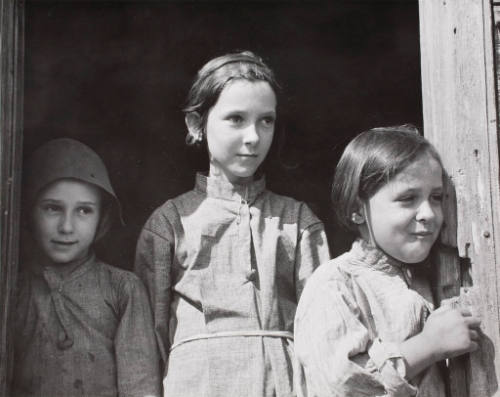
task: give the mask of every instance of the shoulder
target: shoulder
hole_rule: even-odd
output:
[[[99,272],[98,279],[104,298],[113,308],[120,318],[125,314],[128,308],[140,308],[139,311],[135,310],[129,312],[135,316],[140,314],[141,311],[146,309],[149,305],[149,300],[145,286],[138,276],[129,271],[112,266],[101,261],[96,260],[96,268]]]
[[[193,190],[191,190],[180,195],[174,198],[169,199],[161,205],[155,209],[149,218],[147,222],[158,219],[163,219],[171,217],[182,211],[186,206],[194,202],[199,194]]]
[[[305,203],[288,196],[282,195],[266,189],[263,193],[263,196],[268,200],[279,205],[291,208],[298,208],[303,205],[305,204]]]
[[[327,301],[331,300],[333,296],[337,296],[350,295],[352,280],[352,276],[346,269],[344,265],[349,261],[349,254],[345,253],[320,265],[309,278],[302,293],[299,304],[302,308],[307,307],[319,300],[323,301]]]
[[[110,265],[99,260],[96,260],[96,270],[99,274],[100,282],[104,284],[100,286],[104,288],[108,287],[118,294],[123,293],[128,293],[137,290],[144,290],[144,285],[138,276],[130,271],[126,270]]]
[[[347,252],[322,264],[315,270],[313,274],[308,281],[308,285],[311,284],[311,288],[314,288],[314,286],[320,287],[324,284],[333,283],[345,283],[352,275],[346,270],[344,265],[349,262],[349,253]]]
[[[154,210],[143,226],[142,233],[145,234],[151,233],[163,238],[167,239],[171,238],[175,230],[179,227],[183,216],[193,210],[201,199],[200,194],[192,190],[168,200]]]

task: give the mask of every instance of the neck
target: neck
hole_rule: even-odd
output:
[[[94,253],[90,250],[82,257],[69,262],[59,263],[53,261],[45,256],[43,256],[40,264],[44,267],[49,267],[57,274],[62,278],[66,278],[75,270],[80,267],[83,263],[87,262],[92,255]]]
[[[223,180],[232,184],[243,185],[250,184],[254,179],[253,175],[246,177],[240,177],[232,175],[229,175],[222,170],[214,164],[210,162],[209,177]]]

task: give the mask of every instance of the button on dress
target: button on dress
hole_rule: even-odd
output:
[[[152,325],[151,311],[144,286],[135,274],[105,264],[91,256],[63,279],[52,266],[41,266],[34,264],[21,275],[15,311],[15,330],[14,375],[12,397],[133,397],[160,396],[159,358]]]
[[[275,194],[265,189],[264,178],[247,185],[235,185],[217,178],[211,178],[198,174],[194,189],[166,203],[156,210],[144,226],[137,245],[136,272],[146,282],[153,308],[156,334],[165,366],[164,379],[164,396],[200,397],[235,396],[290,396],[294,394],[293,375],[293,320],[298,299],[306,281],[317,265],[330,258],[323,225],[306,205],[293,199]]]

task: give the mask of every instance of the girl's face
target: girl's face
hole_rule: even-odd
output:
[[[210,176],[221,176],[230,182],[240,184],[250,181],[259,166],[264,160],[270,148],[273,139],[276,116],[276,96],[269,83],[261,81],[253,82],[243,79],[239,79],[229,83],[222,91],[216,103],[209,111],[206,126],[206,133],[210,162]]]
[[[33,210],[34,232],[34,237],[42,251],[53,263],[66,264],[86,257],[94,240],[101,213],[101,197],[98,187],[79,181],[68,179],[62,179],[47,186],[38,196]]]
[[[416,263],[422,261],[427,257],[432,246],[438,236],[443,220],[442,206],[443,186],[443,171],[438,161],[426,153],[404,169],[391,180],[377,191],[365,204],[363,211],[366,221],[361,227],[361,234],[365,239],[374,243],[389,255],[405,263]],[[371,226],[372,236],[367,225]]]

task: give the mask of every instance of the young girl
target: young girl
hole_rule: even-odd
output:
[[[113,220],[120,219],[119,203],[111,185],[103,162],[90,148],[75,140],[62,138],[50,141],[35,151],[27,170],[25,185],[26,209],[30,217],[29,226],[35,245],[29,263],[24,264],[19,284],[18,298],[15,314],[15,365],[12,395],[18,397],[95,396],[160,396],[159,358],[154,336],[151,312],[146,291],[140,280],[132,273],[107,265],[96,258],[93,252],[93,243],[106,233]]]
[[[209,176],[197,174],[193,190],[167,202],[155,211],[145,225],[138,242],[136,258],[136,271],[147,284],[153,307],[155,328],[165,368],[164,396],[239,396],[289,396],[293,394],[292,364],[293,320],[297,302],[305,282],[317,264],[330,257],[323,225],[305,204],[266,190],[264,178],[256,176],[273,140],[277,103],[277,86],[272,70],[250,51],[225,55],[211,60],[199,72],[189,93],[185,116],[188,131],[187,142],[206,146],[209,154]]]
[[[445,307],[433,311],[431,292],[427,281],[412,270],[412,266],[421,267],[438,235],[442,224],[443,171],[439,155],[430,143],[409,126],[372,129],[360,134],[347,146],[336,170],[332,191],[333,204],[339,222],[359,235],[350,251],[320,266],[307,284],[298,307],[295,322],[295,342],[296,355],[305,379],[302,395],[338,397],[413,396],[445,397],[444,388],[435,362],[477,349],[479,320],[468,313]]]

